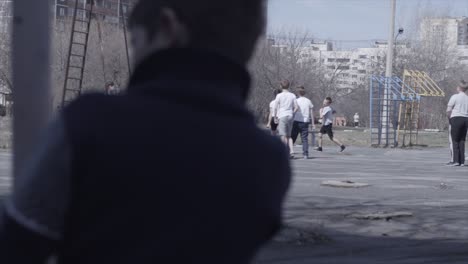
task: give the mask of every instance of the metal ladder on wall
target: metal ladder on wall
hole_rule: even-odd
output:
[[[86,63],[86,57],[88,48],[88,44],[90,32],[91,21],[93,14],[93,9],[95,4],[95,0],[75,0],[75,5],[73,13],[71,34],[66,65],[64,85],[61,106],[62,108],[82,94],[84,71]],[[84,4],[81,8],[79,4]]]

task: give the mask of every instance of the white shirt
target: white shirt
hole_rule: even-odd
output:
[[[359,115],[354,115],[354,122],[357,123],[359,122]]]
[[[301,98],[297,99],[297,104],[299,108],[294,117],[294,120],[299,122],[303,122],[307,123],[312,121],[311,120],[310,112],[313,108],[313,104],[312,103],[309,99],[304,97],[299,97]]]
[[[468,95],[463,92],[459,92],[461,93],[452,96],[448,104],[448,110],[452,109],[451,118],[456,117],[468,117]]]
[[[269,107],[270,113],[272,117],[274,115],[274,112],[275,108],[276,100],[274,100],[270,102]]]
[[[276,117],[280,118],[287,117],[293,117],[294,113],[294,109],[297,105],[296,96],[292,93],[288,91],[283,91],[282,93],[278,94],[275,100],[276,102],[275,108],[276,110]]]
[[[333,120],[334,118],[333,113],[333,109],[329,106],[325,106],[322,111],[321,116],[323,116],[323,125],[328,125],[333,124]]]

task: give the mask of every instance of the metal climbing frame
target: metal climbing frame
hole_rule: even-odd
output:
[[[400,104],[399,115],[399,120],[398,137],[402,147],[418,145],[419,128],[420,114],[421,108],[420,106],[421,100],[417,100],[415,101],[405,101]],[[405,70],[403,76],[404,87],[411,87],[410,90],[403,89],[402,93],[412,92],[416,92],[420,98],[425,97],[445,97],[445,92],[431,79],[427,73],[419,71]]]
[[[76,98],[81,95],[83,88],[84,73],[90,35],[90,31],[92,20],[96,19],[98,36],[101,50],[101,56],[104,78],[106,81],[105,70],[105,64],[103,40],[102,31],[99,17],[105,17],[105,14],[101,14],[95,0],[75,0],[74,10],[72,18],[72,27],[69,47],[65,73],[65,78],[61,106],[63,107]],[[136,1],[126,1],[125,7],[122,0],[108,2],[117,6],[118,14],[118,23],[122,22],[129,75],[130,77],[131,68],[129,54],[127,35],[127,27],[128,11]]]
[[[91,19],[93,14],[94,0],[83,2],[83,6],[79,5],[80,0],[75,0],[75,5],[72,20],[72,27],[67,60],[65,74],[65,78],[62,99],[62,107],[82,94],[84,72],[90,32]]]
[[[398,110],[401,103],[420,101],[420,96],[410,87],[405,84],[400,78],[396,77],[388,78],[381,76],[371,76],[370,81],[370,122],[371,144],[373,146],[388,147],[394,147],[398,146],[398,124],[399,114]]]

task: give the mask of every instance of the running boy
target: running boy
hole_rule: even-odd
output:
[[[289,148],[291,159],[294,153],[292,144],[291,135],[293,123],[294,114],[297,112],[298,108],[297,100],[295,95],[289,91],[290,83],[287,79],[281,82],[282,92],[277,95],[275,102],[275,108],[274,115],[275,121],[278,125],[278,132],[284,144]]]
[[[340,146],[340,152],[343,152],[346,148],[341,142],[334,138],[333,127],[334,116],[335,112],[331,106],[332,102],[332,98],[328,97],[324,100],[323,105],[323,107],[320,113],[320,117],[322,118],[323,122],[322,127],[319,134],[319,146],[317,150],[318,151],[323,151],[322,145],[323,141],[323,134],[327,134],[332,141],[339,146]]]
[[[274,90],[274,95],[275,99],[270,102],[269,107],[268,122],[266,127],[271,130],[271,134],[274,136],[278,135],[277,134],[277,129],[278,125],[274,120],[274,114],[276,102],[276,98],[278,94],[282,92],[281,90],[277,89]]]

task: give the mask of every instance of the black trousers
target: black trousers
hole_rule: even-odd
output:
[[[453,149],[454,161],[455,163],[464,164],[465,160],[465,143],[467,135],[468,127],[468,117],[454,117],[450,119],[451,129],[451,134],[453,142]]]

